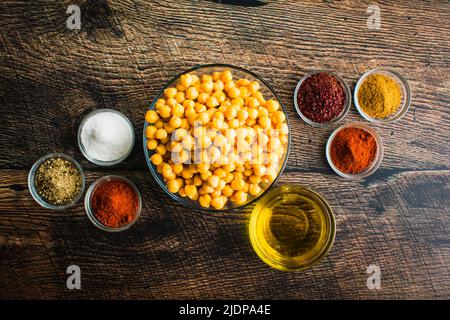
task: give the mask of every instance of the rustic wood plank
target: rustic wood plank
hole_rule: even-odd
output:
[[[367,1],[269,1],[267,5],[256,8],[233,6],[206,1],[146,1],[142,0],[28,1],[9,0],[0,2],[0,225],[0,298],[376,298],[450,298],[449,179],[450,175],[449,50],[450,31],[448,25],[450,10],[447,1],[378,1],[382,11],[382,30],[367,31]],[[254,254],[248,240],[247,225],[251,209],[214,214],[184,208],[162,193],[146,168],[140,138],[145,110],[160,88],[178,72],[202,63],[229,63],[248,68],[269,81],[282,98],[291,121],[293,144],[287,167],[279,183],[300,183],[319,191],[329,200],[336,214],[338,231],[334,248],[321,264],[303,273],[284,273],[269,269]],[[325,142],[331,131],[312,128],[297,118],[291,97],[297,80],[308,71],[325,68],[338,71],[353,87],[361,73],[378,66],[392,67],[402,72],[409,80],[413,91],[413,103],[408,114],[397,123],[376,127],[385,141],[385,157],[380,170],[368,179],[359,183],[346,181],[333,174],[324,157]],[[82,203],[65,212],[52,212],[39,207],[30,197],[26,184],[27,170],[40,155],[55,151],[64,152],[80,160],[88,175],[88,182],[110,172],[126,175],[138,184],[144,196],[144,210],[139,222],[127,232],[111,235],[95,229],[86,218]],[[113,168],[101,169],[83,159],[76,144],[76,129],[83,116],[91,110],[102,107],[117,109],[127,115],[135,126],[137,142],[132,154],[125,162]],[[77,33],[65,29],[66,7],[78,2],[82,9],[82,30]],[[65,290],[66,267],[74,263],[82,267],[82,290],[76,292]],[[382,291],[369,291],[366,287],[366,267],[374,262],[382,268]],[[346,121],[361,120],[353,106]]]
[[[31,198],[26,187],[26,171],[0,170],[1,191],[0,212],[0,244],[3,266],[0,270],[0,298],[55,298],[59,297],[138,298],[399,298],[448,298],[450,278],[450,226],[449,205],[450,171],[406,172],[394,175],[386,181],[353,183],[334,177],[313,173],[294,173],[284,174],[278,184],[301,182],[323,194],[332,206],[337,220],[337,235],[334,247],[324,261],[312,269],[301,273],[284,273],[270,269],[253,253],[247,234],[248,221],[253,205],[241,211],[218,214],[193,211],[177,204],[161,191],[148,172],[117,172],[133,179],[143,194],[144,206],[141,218],[130,230],[117,234],[108,234],[93,227],[85,215],[82,203],[65,212],[52,212],[39,207]],[[82,290],[75,292],[64,290],[66,276],[65,269],[69,264],[78,264],[82,269]],[[382,290],[371,291],[366,288],[366,267],[371,264],[380,265],[382,272]],[[103,175],[103,172],[88,173],[89,182]],[[330,184],[339,186],[339,193]]]
[[[251,69],[270,81],[285,102],[293,127],[295,141],[289,165],[313,170],[326,165],[322,155],[325,141],[331,131],[312,128],[301,121],[294,111],[292,97],[296,81],[306,72],[314,69],[329,68],[338,71],[353,85],[362,73],[376,66],[387,66],[399,69],[410,81],[415,95],[411,111],[399,123],[377,127],[386,141],[386,162],[387,167],[414,169],[447,168],[450,138],[446,129],[437,131],[428,125],[449,122],[448,110],[449,30],[445,26],[450,15],[437,0],[434,5],[417,4],[411,7],[386,5],[382,18],[386,27],[378,32],[369,32],[366,27],[365,5],[330,4],[275,2],[263,7],[246,9],[203,1],[199,4],[187,2],[177,5],[171,3],[115,1],[86,13],[86,30],[78,34],[64,30],[64,4],[47,3],[44,11],[41,6],[26,5],[19,1],[13,1],[17,6],[6,6],[1,14],[3,61],[0,65],[2,102],[5,112],[0,116],[8,125],[2,140],[9,153],[2,153],[0,167],[29,167],[37,155],[56,149],[74,154],[78,152],[73,136],[81,117],[93,108],[112,107],[122,111],[132,119],[139,135],[143,122],[143,112],[159,89],[175,74],[193,65],[210,62],[234,63]],[[94,19],[97,11],[110,13],[103,22]],[[361,119],[353,107],[347,121]],[[143,162],[139,159],[122,167],[139,167]],[[38,107],[40,116],[38,120],[31,116]],[[29,140],[29,134],[46,143]],[[64,125],[64,130],[55,130],[55,124]],[[20,118],[21,126],[12,125]],[[49,136],[57,138],[47,142]],[[15,16],[14,23],[8,23]],[[19,138],[12,141],[11,136]]]

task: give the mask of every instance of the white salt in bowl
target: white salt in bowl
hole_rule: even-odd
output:
[[[134,147],[135,139],[135,132],[132,124],[126,116],[116,110],[108,109],[98,109],[88,114],[80,123],[77,136],[79,148],[86,159],[95,164],[102,166],[112,166],[120,163],[128,157]]]

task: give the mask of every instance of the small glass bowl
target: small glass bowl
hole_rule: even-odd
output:
[[[98,179],[91,184],[86,193],[84,202],[85,206],[85,210],[88,217],[91,222],[98,228],[104,231],[111,232],[116,232],[123,231],[131,227],[138,219],[141,213],[142,207],[142,200],[141,195],[134,183],[127,179],[123,177],[115,175],[108,175]],[[138,197],[138,208],[134,218],[131,222],[125,225],[118,227],[110,227],[105,225],[97,219],[91,205],[91,198],[96,188],[103,183],[112,180],[119,180],[124,182],[130,186],[136,193]]]
[[[261,199],[254,208],[250,218],[249,227],[249,234],[251,243],[256,253],[265,263],[274,268],[283,271],[301,271],[316,265],[326,256],[331,249],[335,240],[336,230],[335,218],[330,206],[324,198],[316,192],[300,185],[284,185],[269,191]],[[283,244],[284,237],[280,234],[281,230],[286,236],[286,232],[292,233],[292,237],[297,237],[297,241],[302,241],[305,246],[308,242],[304,238],[308,233],[301,233],[309,230],[320,229],[320,234],[312,247],[295,256],[286,255],[279,251]],[[283,222],[285,226],[291,225],[294,229],[282,231],[280,224],[278,228],[276,222],[281,216],[289,221]],[[305,205],[316,207],[315,214],[311,215],[312,211],[305,209]]]
[[[358,81],[355,88],[354,93],[354,100],[356,108],[362,117],[369,121],[373,123],[387,123],[399,120],[406,114],[410,106],[412,98],[412,94],[411,89],[407,80],[399,73],[393,70],[385,69],[381,68],[377,68],[369,71],[362,75]],[[364,112],[359,103],[358,94],[360,87],[366,78],[373,74],[382,74],[387,76],[391,78],[397,82],[400,86],[402,94],[402,98],[401,103],[396,112],[385,118],[375,118],[370,116]]]
[[[50,153],[38,159],[33,165],[30,170],[28,177],[28,184],[29,190],[34,200],[40,205],[45,208],[55,210],[63,210],[71,207],[76,204],[81,197],[84,191],[85,187],[85,176],[82,168],[78,162],[71,157],[62,153]],[[39,194],[36,189],[34,183],[36,172],[42,163],[51,158],[56,158],[58,157],[67,160],[74,164],[80,173],[82,181],[82,185],[79,193],[71,202],[64,205],[59,206],[50,204],[45,201]]]
[[[118,111],[111,109],[103,108],[105,109],[99,109],[95,110],[87,115],[81,122],[78,128],[77,137],[78,145],[80,150],[86,159],[95,164],[101,166],[112,166],[120,163],[128,157],[131,153],[133,149],[135,142],[135,133],[133,125],[130,121],[125,115]],[[122,117],[129,125],[131,129],[132,135],[132,142],[130,148],[126,154],[120,158],[112,161],[102,161],[91,157],[85,149],[82,143],[81,139],[81,135],[82,129],[88,119],[93,116],[97,114],[103,112],[111,112],[116,114]]]
[[[348,112],[351,106],[351,91],[348,85],[343,78],[334,72],[326,70],[319,70],[308,73],[301,78],[296,87],[294,93],[294,105],[296,110],[299,115],[306,123],[316,127],[329,127],[334,125],[344,119]],[[341,84],[345,92],[345,96],[344,107],[341,113],[336,117],[327,122],[315,122],[310,119],[303,114],[299,108],[297,98],[299,89],[304,81],[311,76],[320,73],[326,73],[331,75],[335,77]]]
[[[205,64],[184,71],[173,78],[160,90],[150,106],[149,110],[154,110],[156,102],[164,95],[164,90],[175,85],[179,82],[182,75],[190,73],[194,73],[200,76],[204,74],[211,74],[216,71],[222,72],[223,70],[230,69],[236,78],[245,78],[250,80],[259,82],[261,86],[260,89],[266,99],[273,99],[277,101],[286,117],[286,123],[289,129],[288,137],[288,141],[285,147],[285,151],[279,167],[276,178],[271,182],[265,185],[261,185],[263,191],[256,196],[250,196],[245,203],[238,205],[230,201],[228,201],[225,207],[221,209],[207,208],[202,207],[198,201],[194,201],[186,197],[182,197],[176,193],[171,193],[168,189],[161,174],[157,170],[156,166],[152,163],[150,159],[155,152],[147,149],[146,127],[151,125],[146,121],[144,122],[143,135],[143,148],[146,161],[151,173],[159,185],[171,198],[184,205],[198,210],[214,212],[222,212],[242,208],[250,204],[263,196],[278,179],[282,173],[286,165],[290,150],[291,144],[291,137],[292,133],[290,124],[286,109],[281,99],[271,86],[264,79],[252,72],[243,68],[237,66],[226,64]]]
[[[379,167],[382,161],[384,154],[384,149],[381,137],[379,135],[374,129],[362,123],[358,122],[353,122],[341,126],[334,131],[330,136],[327,142],[326,147],[326,158],[331,168],[339,175],[345,178],[355,180],[359,180],[367,177],[374,173]],[[375,158],[369,167],[364,170],[360,172],[355,174],[351,174],[340,171],[334,164],[332,160],[330,151],[332,142],[336,136],[341,130],[350,127],[359,128],[368,132],[374,137],[377,143],[377,152]]]

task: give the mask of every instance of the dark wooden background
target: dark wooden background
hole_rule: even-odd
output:
[[[383,28],[378,31],[367,30],[367,1],[268,1],[267,5],[255,8],[222,4],[209,1],[137,1],[0,1],[0,298],[102,298],[195,298],[335,299],[450,298],[450,240],[449,79],[450,7],[448,1],[379,1]],[[268,268],[254,253],[249,242],[247,228],[252,206],[240,211],[218,214],[190,210],[171,200],[157,185],[146,166],[141,140],[144,112],[159,89],[178,72],[202,63],[231,63],[250,69],[270,82],[286,104],[293,131],[292,150],[287,167],[278,184],[299,183],[321,192],[333,207],[337,221],[337,234],[335,244],[328,256],[317,266],[302,273],[285,273]],[[365,181],[353,182],[342,179],[332,172],[325,160],[324,147],[331,130],[312,128],[300,120],[294,109],[292,96],[297,80],[308,71],[325,68],[334,70],[343,76],[353,88],[360,75],[369,69],[380,66],[396,68],[409,79],[413,92],[413,101],[409,113],[398,122],[376,127],[385,142],[385,157],[380,169]],[[143,213],[138,223],[125,233],[109,234],[96,229],[87,218],[81,201],[74,208],[61,212],[45,210],[34,202],[27,188],[27,172],[37,158],[50,152],[63,152],[75,157],[86,168],[88,185],[97,178],[110,173],[127,176],[135,182],[143,193]],[[77,147],[76,132],[80,120],[90,111],[104,107],[118,109],[133,121],[138,139],[133,153],[125,162],[113,168],[101,168],[86,161]],[[80,4],[82,12],[82,28],[79,33],[66,29],[68,4]],[[81,267],[82,290],[66,290],[66,268],[73,263]],[[382,275],[381,290],[368,291],[366,268],[372,264],[380,265]],[[362,120],[353,106],[345,121]]]

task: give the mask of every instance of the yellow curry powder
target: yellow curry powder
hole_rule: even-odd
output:
[[[359,105],[366,114],[374,118],[385,118],[397,111],[398,107],[400,106],[402,95],[400,86],[394,79],[382,74],[372,74],[366,78],[360,87],[358,94]]]

